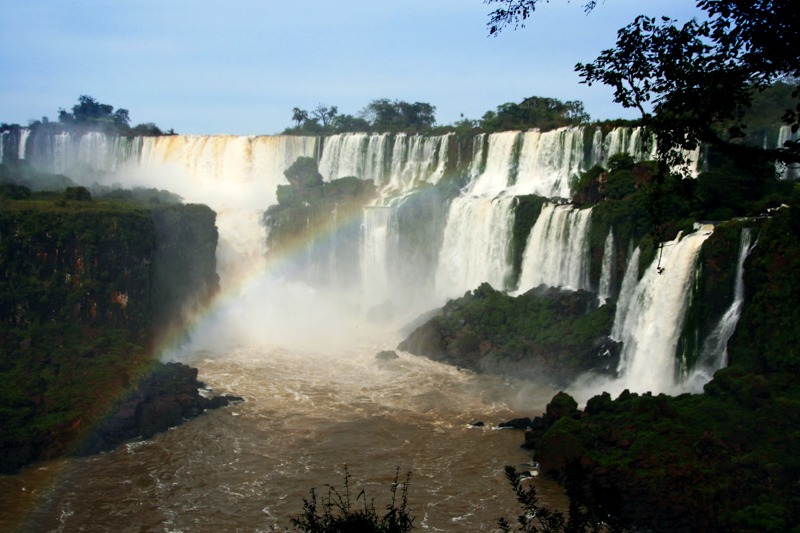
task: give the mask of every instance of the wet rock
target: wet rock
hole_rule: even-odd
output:
[[[111,450],[125,441],[137,438],[147,438],[198,416],[208,409],[214,409],[242,401],[240,397],[225,395],[206,398],[198,391],[205,385],[197,379],[197,369],[180,363],[158,364],[152,373],[141,381],[136,390],[117,406],[111,415],[95,428],[85,442],[77,451],[77,455],[88,455]]]
[[[528,416],[523,418],[518,418],[508,421],[500,423],[497,427],[505,428],[525,430],[532,426],[533,422]]]
[[[398,359],[399,357],[395,351],[391,350],[385,350],[376,354],[375,358],[379,361],[386,361]]]

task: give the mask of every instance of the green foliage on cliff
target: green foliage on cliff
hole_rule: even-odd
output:
[[[582,291],[560,291],[556,289],[535,289],[516,297],[507,296],[485,283],[462,298],[449,301],[439,313],[415,331],[399,345],[399,349],[466,367],[474,370],[507,373],[535,378],[547,378],[560,382],[570,380],[582,372],[592,370],[603,371],[609,361],[601,357],[613,321],[614,307],[607,305],[597,308],[595,295]]]
[[[373,198],[376,190],[372,183],[352,177],[347,177],[325,182],[318,171],[316,161],[308,157],[299,157],[284,173],[290,185],[279,185],[277,189],[278,204],[270,206],[264,214],[264,223],[269,230],[267,240],[271,255],[290,254],[295,258],[293,275],[301,275],[306,279],[324,282],[329,270],[319,267],[323,262],[320,258],[334,255],[345,263],[347,258],[357,255],[361,208]]]
[[[113,200],[89,200],[88,190],[77,187],[62,194],[33,193],[20,200],[0,196],[0,404],[0,470],[9,471],[31,461],[70,453],[86,430],[137,381],[152,360],[154,337],[169,325],[176,325],[184,308],[207,301],[217,288],[215,268],[216,231],[213,212],[205,206],[165,206]]]
[[[785,531],[800,518],[800,500],[795,486],[800,464],[796,451],[800,445],[800,438],[795,429],[799,421],[800,391],[789,375],[763,376],[732,367],[717,373],[704,395],[656,396],[625,393],[613,401],[606,395],[589,400],[584,419],[561,419],[547,432],[537,448],[537,457],[547,469],[563,469],[570,459],[579,459],[587,470],[595,492],[619,492],[623,504],[619,512],[639,527],[662,531],[736,530],[739,526],[748,531]],[[767,520],[760,511],[764,505],[772,506]]]
[[[713,322],[729,302],[742,226],[756,226],[758,242],[745,265],[745,306],[729,348],[730,362],[727,368],[717,371],[702,395],[658,396],[624,393],[614,400],[607,393],[588,400],[583,417],[560,419],[536,445],[536,456],[545,469],[558,471],[562,476],[569,461],[577,458],[587,470],[585,489],[599,497],[610,492],[619,494],[622,505],[618,511],[640,528],[662,531],[732,530],[755,531],[788,531],[800,521],[800,494],[798,490],[800,435],[796,429],[800,423],[800,384],[796,377],[800,367],[797,347],[800,342],[800,322],[796,310],[800,289],[796,274],[800,269],[800,221],[795,208],[783,208],[766,219],[733,222],[719,227],[704,246],[703,269],[698,295],[705,309],[697,315]]]

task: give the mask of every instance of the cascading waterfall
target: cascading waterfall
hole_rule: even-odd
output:
[[[325,179],[329,181],[350,176],[354,176],[360,179],[373,182],[377,186],[381,186],[385,180],[385,170],[388,154],[389,134],[346,133],[335,135],[325,138],[322,154],[319,163],[319,170]]]
[[[568,205],[545,204],[529,236],[524,254],[518,292],[524,292],[541,284],[575,290],[590,288],[588,269],[588,231],[591,219],[591,209],[580,210]]]
[[[397,221],[394,215],[395,207],[365,207],[362,212],[361,239],[361,265],[363,301],[367,306],[378,305],[388,300],[391,295],[388,263],[390,251],[397,248],[398,232]]]
[[[614,230],[610,229],[606,238],[604,245],[603,257],[601,267],[601,273],[598,288],[598,301],[599,305],[605,304],[612,296],[613,273],[615,266],[615,247],[613,231]]]
[[[383,197],[407,193],[424,183],[434,184],[442,178],[446,170],[449,140],[453,134],[432,137],[417,135],[398,134],[395,138],[392,153],[389,180],[382,192]]]
[[[570,187],[572,179],[578,176],[583,167],[584,153],[582,128],[562,128],[553,131],[543,132],[535,130],[524,133],[519,157],[518,172],[515,185],[512,189],[514,195],[533,194],[545,197],[569,198],[571,194]]]
[[[618,303],[611,336],[623,343],[619,369],[620,376],[615,385],[618,390],[669,392],[674,390],[677,384],[675,353],[685,317],[695,267],[701,247],[713,230],[709,225],[691,234],[663,244],[661,256],[653,261],[633,290],[629,289],[638,269],[638,254],[634,254],[628,267]]]
[[[206,203],[218,212],[220,271],[235,273],[223,275],[223,285],[241,269],[264,259],[265,233],[260,221],[263,210],[276,202],[275,187],[286,182],[282,172],[299,156],[319,157],[320,171],[327,180],[351,175],[377,184],[381,198],[362,212],[358,257],[346,258],[340,255],[323,258],[330,279],[336,280],[340,260],[352,262],[360,284],[359,294],[371,305],[396,298],[409,284],[392,278],[402,271],[405,277],[410,270],[403,255],[415,241],[401,234],[398,211],[422,184],[436,184],[448,170],[451,135],[432,137],[407,135],[343,134],[325,138],[322,150],[316,137],[169,136],[128,139],[90,135],[51,134],[33,143],[20,139],[20,155],[37,155],[49,149],[49,169],[65,169],[78,162],[130,177],[125,183],[171,189],[188,201]],[[439,233],[434,241],[443,243],[437,253],[426,253],[432,260],[426,280],[419,280],[418,286],[432,287],[437,300],[459,296],[485,282],[504,290],[510,274],[509,249],[518,194],[570,197],[570,184],[587,165],[586,159],[605,162],[613,153],[626,152],[637,158],[643,157],[640,130],[617,129],[605,136],[596,128],[589,157],[584,158],[584,128],[564,128],[549,132],[504,132],[476,137],[468,171],[471,182],[449,205],[446,216],[434,216]],[[685,289],[701,233],[666,245],[662,262],[667,271],[659,276],[652,265],[638,285],[632,264],[638,264],[639,251],[634,252],[618,300],[614,336],[625,343],[621,372],[624,383],[635,383],[634,389],[664,390],[674,384],[673,353],[667,354],[673,333],[681,329],[671,322],[682,320]],[[525,290],[541,283],[573,289],[589,289],[587,243],[592,211],[548,203],[534,225],[523,258],[519,290]],[[606,239],[598,298],[603,301],[611,297],[615,237],[610,232]],[[644,353],[650,353],[658,362],[641,362]],[[654,328],[655,318],[663,318],[663,327]],[[37,154],[25,153],[24,146],[33,147]]]
[[[698,364],[698,370],[706,373],[709,380],[714,371],[728,365],[728,356],[727,345],[734,332],[739,319],[744,301],[744,262],[758,242],[752,242],[754,229],[750,228],[744,228],[741,234],[739,251],[736,268],[735,278],[734,297],[730,307],[726,311],[715,328],[704,342],[700,360]]]
[[[489,134],[485,168],[482,173],[473,180],[469,187],[469,193],[473,196],[495,196],[503,192],[514,179],[516,171],[516,163],[515,159],[517,144],[520,137],[520,132],[513,131]]]
[[[21,131],[19,143],[18,154],[19,159],[26,159],[26,152],[27,142],[29,138],[31,131],[28,129],[24,129]]]
[[[220,271],[228,274],[222,276],[222,281],[239,278],[263,259],[266,249],[266,232],[260,220],[265,207],[276,203],[276,186],[287,182],[283,173],[299,156],[314,157],[316,149],[316,137],[267,136],[249,137],[227,136],[180,136],[144,137],[139,160],[130,162],[127,171],[135,183],[146,186],[163,187],[168,183],[170,189],[184,197],[188,201],[205,203],[217,212],[217,223],[220,235],[218,258]]]
[[[476,289],[482,282],[487,282],[497,289],[505,289],[507,276],[510,266],[508,260],[508,249],[513,221],[514,197],[500,197],[496,198],[467,196],[456,198],[452,203],[448,214],[436,277],[436,293],[441,298],[459,296],[468,290]]]

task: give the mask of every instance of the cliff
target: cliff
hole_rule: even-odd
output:
[[[164,326],[178,325],[177,310],[203,304],[218,288],[215,266],[216,231],[213,212],[205,206],[162,206],[112,201],[92,201],[88,193],[68,189],[66,195],[40,194],[22,200],[0,199],[0,343],[3,347],[0,362],[0,471],[9,472],[33,460],[53,457],[87,448],[82,442],[98,421],[135,390],[146,391],[145,377],[158,369],[151,356],[155,339],[166,332]]]
[[[798,427],[800,420],[799,346],[800,326],[795,310],[800,291],[796,273],[800,271],[800,216],[795,208],[778,210],[773,217],[757,221],[758,242],[746,263],[744,308],[736,331],[729,344],[730,366],[717,371],[702,395],[641,395],[624,392],[614,400],[607,393],[590,399],[582,412],[576,410],[558,418],[543,416],[547,430],[528,431],[525,446],[532,449],[544,470],[582,485],[587,505],[596,512],[620,516],[636,528],[654,531],[787,531],[800,521],[797,480],[800,469]],[[706,269],[712,264],[716,253],[708,253]],[[726,246],[722,238],[717,253]]]

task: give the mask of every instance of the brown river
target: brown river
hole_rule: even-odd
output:
[[[518,508],[503,471],[505,464],[523,465],[532,461],[529,453],[519,447],[523,437],[520,431],[494,429],[495,424],[513,417],[540,415],[554,391],[506,379],[475,374],[400,352],[399,359],[381,362],[374,357],[378,351],[397,344],[365,340],[356,348],[337,347],[329,351],[291,350],[266,344],[222,349],[184,350],[179,359],[200,368],[200,377],[218,393],[232,393],[244,397],[246,402],[214,411],[146,441],[128,443],[114,451],[96,456],[36,464],[17,475],[0,477],[0,532],[241,532],[286,531],[312,486],[325,495],[329,484],[341,489],[345,464],[350,472],[354,496],[364,489],[380,512],[390,500],[390,486],[398,467],[402,475],[411,470],[409,505],[417,531],[495,531],[498,517],[515,520]],[[544,504],[564,505],[559,486],[541,476],[535,480]],[[485,421],[485,427],[469,427],[474,421]]]

